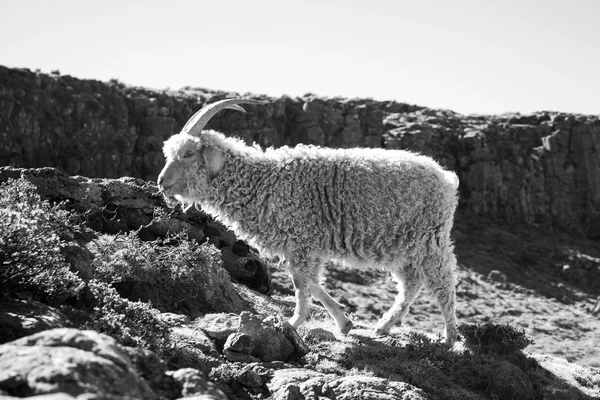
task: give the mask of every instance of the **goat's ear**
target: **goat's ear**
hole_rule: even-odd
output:
[[[208,179],[209,181],[213,179],[224,169],[225,165],[225,159],[226,154],[221,150],[211,146],[209,146],[203,149],[202,153],[206,166]]]

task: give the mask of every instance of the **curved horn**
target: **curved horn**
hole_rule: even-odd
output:
[[[232,98],[218,101],[204,106],[191,117],[181,130],[181,131],[193,136],[199,136],[207,123],[217,112],[223,109],[231,109],[243,112],[245,112],[244,108],[243,108],[237,104],[268,104],[269,102],[260,100],[237,98]]]

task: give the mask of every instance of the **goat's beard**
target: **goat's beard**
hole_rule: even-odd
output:
[[[184,212],[186,212],[196,204],[196,201],[192,199],[186,197],[182,195],[174,195],[175,199],[180,203]]]

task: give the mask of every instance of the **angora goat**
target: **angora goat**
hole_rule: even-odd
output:
[[[457,339],[455,309],[455,259],[450,234],[457,201],[458,178],[428,157],[407,151],[359,148],[349,149],[334,149],[302,145],[263,150],[257,146],[251,147],[237,139],[229,138],[218,132],[203,129],[210,118],[220,110],[226,108],[244,111],[238,104],[265,104],[261,101],[244,99],[227,99],[205,106],[190,119],[179,134],[173,136],[164,143],[165,166],[158,179],[159,188],[167,195],[172,195],[187,207],[195,205],[222,222],[263,254],[284,258],[295,288],[296,308],[289,324],[298,328],[309,316],[309,293],[323,304],[334,319],[340,331],[347,334],[353,324],[345,315],[340,304],[327,294],[318,282],[324,263],[331,260],[360,268],[386,268],[398,282],[399,292],[394,304],[376,325],[376,334],[387,334],[392,326],[400,323],[423,286],[430,289],[437,301],[445,319],[446,344],[452,345]]]

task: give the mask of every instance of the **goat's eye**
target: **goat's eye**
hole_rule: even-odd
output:
[[[191,150],[189,150],[184,154],[184,158],[189,158],[193,156],[194,156],[195,152]]]

